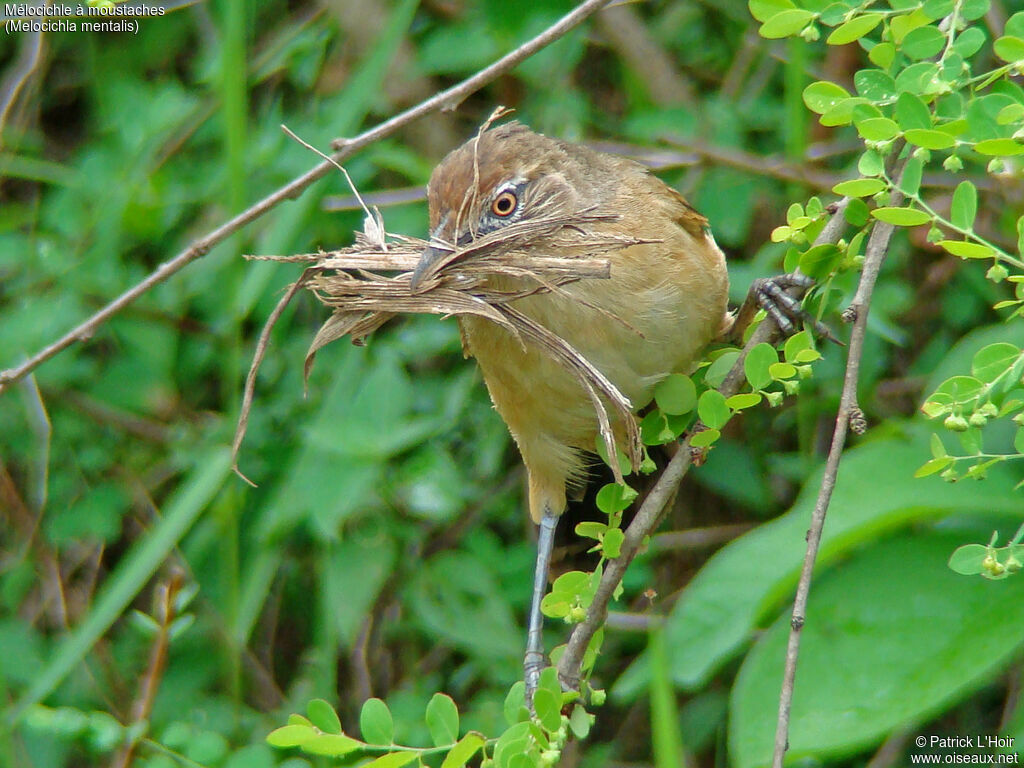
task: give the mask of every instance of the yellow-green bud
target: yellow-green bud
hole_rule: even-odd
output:
[[[951,431],[958,432],[965,432],[969,427],[967,420],[962,416],[955,414],[950,414],[944,421],[944,426]]]

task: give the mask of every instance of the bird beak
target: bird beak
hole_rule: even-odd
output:
[[[420,285],[433,266],[442,258],[451,252],[450,249],[436,247],[430,244],[422,253],[419,261],[412,275],[410,282],[410,287],[413,292],[417,291]]]

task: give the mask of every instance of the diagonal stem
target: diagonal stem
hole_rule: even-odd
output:
[[[780,697],[772,766],[781,768],[788,745],[788,732],[801,634],[805,620],[814,566],[821,540],[827,510],[837,479],[840,462],[852,416],[861,415],[857,400],[857,388],[866,332],[871,297],[895,227],[882,221],[875,221],[866,247],[861,276],[855,296],[844,314],[844,318],[854,317],[843,386],[832,439],[821,484],[807,535],[807,547],[794,601]],[[901,206],[904,197],[897,184],[892,187],[890,205]],[[899,166],[900,177],[905,164],[903,160]]]

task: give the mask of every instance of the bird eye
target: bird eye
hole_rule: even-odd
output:
[[[500,217],[506,217],[512,214],[516,210],[518,203],[518,198],[514,192],[507,190],[500,193],[492,202],[491,209],[494,214]]]

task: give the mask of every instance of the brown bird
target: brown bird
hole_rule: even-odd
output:
[[[513,306],[565,340],[592,363],[639,409],[651,400],[656,385],[673,372],[687,372],[707,344],[732,323],[726,309],[728,284],[725,259],[710,233],[707,221],[676,191],[635,162],[535,133],[514,121],[482,133],[446,156],[433,172],[428,187],[431,240],[439,245],[426,249],[411,280],[414,291],[431,266],[451,250],[442,244],[463,245],[512,222],[587,212],[611,217],[593,226],[597,232],[651,241],[610,252],[611,279],[587,279],[563,286],[564,293],[543,293],[518,299]],[[543,662],[540,603],[544,593],[555,525],[566,507],[567,491],[585,480],[588,451],[593,454],[600,425],[591,400],[573,374],[539,348],[524,345],[503,328],[483,318],[468,316],[459,319],[465,350],[477,359],[494,405],[515,439],[528,473],[530,515],[540,526],[537,563],[525,663],[527,690],[532,693]],[[545,255],[542,241],[534,247],[538,255]]]

